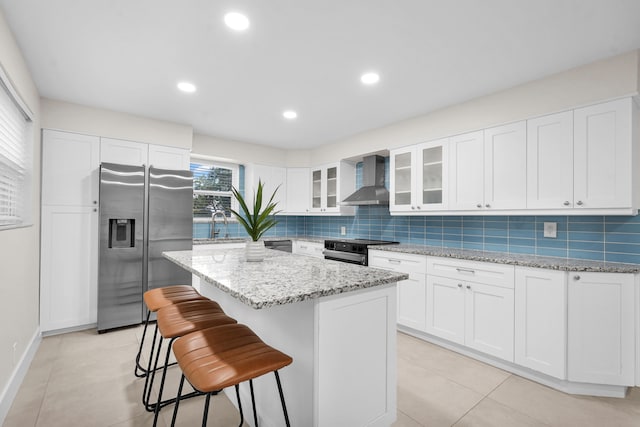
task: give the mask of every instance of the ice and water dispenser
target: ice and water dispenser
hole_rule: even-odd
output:
[[[109,248],[130,248],[135,246],[135,219],[109,219]]]

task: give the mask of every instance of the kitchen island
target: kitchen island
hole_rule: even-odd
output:
[[[197,279],[194,284],[202,294],[220,303],[226,313],[252,328],[266,343],[290,355],[295,362],[280,372],[292,426],[390,426],[396,418],[396,282],[408,278],[405,274],[269,250],[263,262],[245,262],[243,249],[208,248],[203,250],[196,246],[193,251],[166,252],[164,256],[192,273]],[[283,422],[275,381],[271,374],[254,381],[260,426],[281,426]],[[248,386],[240,387],[244,408],[251,408]],[[230,391],[230,400],[235,403],[235,398]]]

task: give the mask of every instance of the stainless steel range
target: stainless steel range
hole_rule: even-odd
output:
[[[324,245],[325,249],[324,250],[325,259],[333,260],[362,265],[368,265],[368,247],[378,245],[398,244],[398,242],[376,240],[354,239],[345,239],[343,240],[325,240]]]

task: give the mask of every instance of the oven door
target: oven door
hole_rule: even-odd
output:
[[[325,259],[332,260],[362,265],[366,265],[367,258],[365,254],[360,254],[348,252],[326,249],[322,252],[325,256]]]

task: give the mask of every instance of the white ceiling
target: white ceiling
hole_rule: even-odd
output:
[[[192,125],[195,133],[291,149],[306,149],[548,75],[640,47],[640,0],[162,0],[0,0],[0,5],[16,37],[39,90],[44,97]],[[223,15],[232,9],[246,13],[252,24],[246,33],[235,33],[224,26]],[[377,69],[382,79],[376,87],[365,87],[358,81],[361,73]],[[179,80],[192,81],[199,90],[190,96],[175,89]],[[285,108],[298,111],[298,120],[288,121],[281,117]]]

